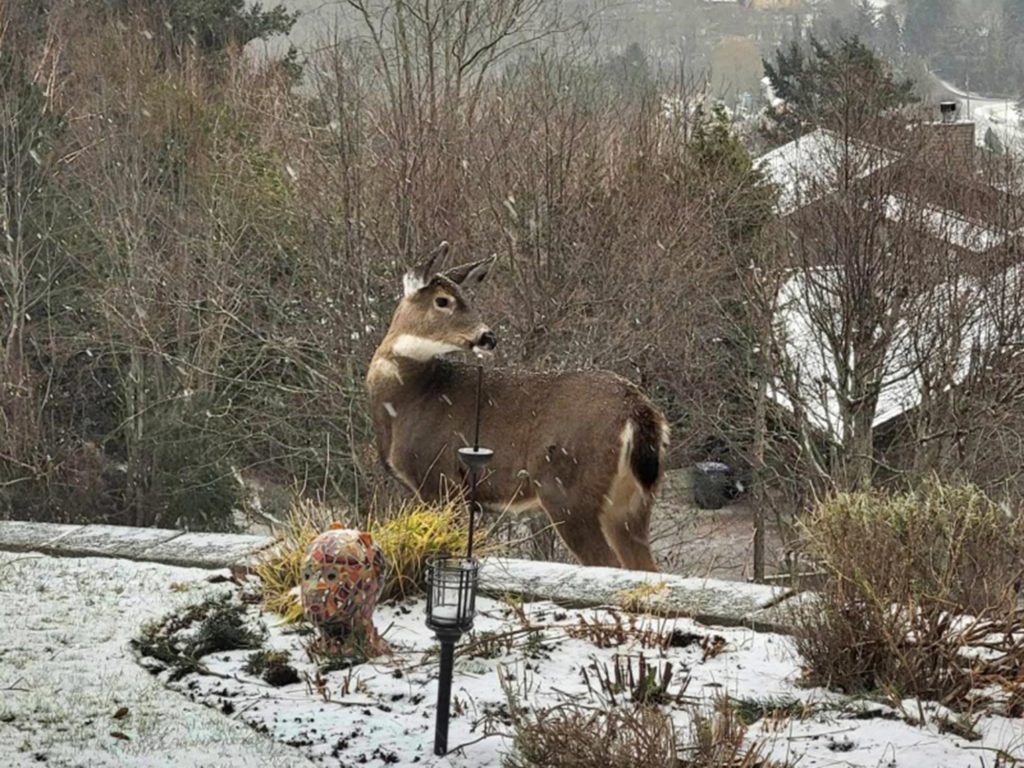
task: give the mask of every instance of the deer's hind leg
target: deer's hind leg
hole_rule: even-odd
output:
[[[601,528],[608,543],[617,556],[623,568],[632,570],[651,571],[659,570],[653,558],[649,543],[649,532],[651,509],[653,505],[653,495],[643,490],[632,475],[620,474],[613,482],[609,492],[605,498],[605,505],[600,518]]]
[[[543,506],[563,542],[581,565],[590,566],[620,567],[620,559],[610,547],[595,515],[565,506],[554,506],[556,511],[552,513],[551,501],[560,501],[564,503],[565,499],[549,499]]]

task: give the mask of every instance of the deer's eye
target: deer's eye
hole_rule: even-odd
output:
[[[444,309],[449,307],[450,303],[450,299],[444,296],[440,296],[434,299],[434,303],[437,308]]]

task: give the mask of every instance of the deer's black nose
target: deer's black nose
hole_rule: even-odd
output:
[[[480,335],[476,345],[485,350],[493,350],[497,344],[497,339],[496,334],[492,331],[489,330]]]

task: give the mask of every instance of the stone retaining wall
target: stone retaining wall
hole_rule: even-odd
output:
[[[623,606],[667,616],[688,616],[709,624],[749,626],[757,630],[787,632],[790,626],[788,606],[813,597],[777,586],[605,568],[587,568],[575,565],[503,558],[487,558],[481,565],[481,592],[494,595],[515,595],[534,600],[542,599],[573,607]],[[0,520],[0,550],[36,552],[65,557],[108,557],[204,568],[244,567],[252,564],[259,553],[275,541],[270,536],[186,532],[178,530],[101,525],[66,525]]]
[[[64,525],[15,521],[0,521],[0,550],[15,551],[36,551],[57,556],[76,557],[107,557],[156,562],[186,567],[217,568],[249,565],[260,551],[271,545],[274,540],[269,536],[186,532],[181,530],[102,525]]]

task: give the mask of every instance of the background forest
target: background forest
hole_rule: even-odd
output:
[[[297,494],[355,506],[394,491],[380,471],[364,406],[363,376],[399,295],[401,273],[442,239],[461,261],[498,253],[498,272],[478,301],[501,339],[499,365],[609,368],[640,384],[665,409],[673,425],[672,466],[725,458],[749,478],[765,507],[790,512],[824,489],[887,483],[911,487],[926,476],[969,477],[997,495],[1016,494],[1020,402],[1016,358],[992,358],[975,398],[937,398],[943,419],[974,426],[916,442],[909,456],[883,456],[863,437],[836,447],[764,397],[769,384],[783,375],[775,307],[784,277],[801,266],[790,246],[826,232],[874,231],[841,205],[805,222],[807,239],[780,224],[775,197],[750,155],[822,124],[851,137],[891,135],[891,113],[914,105],[920,94],[900,73],[909,42],[899,42],[891,63],[877,39],[885,13],[861,37],[827,36],[765,52],[769,74],[793,108],[738,123],[709,97],[703,77],[651,63],[642,48],[597,49],[580,18],[542,0],[489,0],[483,3],[350,3],[355,27],[307,56],[250,57],[244,46],[289,30],[296,17],[283,8],[249,8],[240,0],[7,0],[0,8],[0,229],[0,517],[229,529],[242,505],[280,514]],[[915,290],[942,277],[907,250],[906,259],[876,268],[849,301],[859,307],[875,286]],[[1010,156],[991,154],[982,172],[1011,186],[1018,177]],[[911,305],[881,302],[848,330],[854,336],[887,312],[917,312]],[[854,264],[873,264],[869,242],[847,254]],[[866,418],[861,406],[845,411],[851,429]]]

